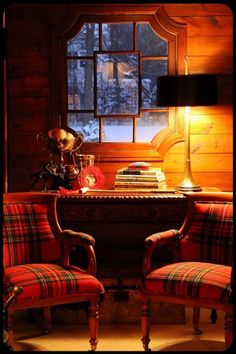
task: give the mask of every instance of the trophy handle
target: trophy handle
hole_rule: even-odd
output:
[[[76,139],[76,143],[77,147],[76,145],[75,149],[72,150],[71,153],[72,154],[78,150],[81,146],[83,142],[84,138],[83,134],[81,133],[83,132],[73,132],[75,133],[74,135]]]
[[[37,134],[36,139],[39,146],[43,151],[47,150],[48,144],[48,137],[47,133],[43,132],[41,132]]]

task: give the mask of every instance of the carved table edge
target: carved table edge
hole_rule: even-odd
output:
[[[187,197],[182,194],[166,193],[157,193],[153,194],[134,194],[130,195],[128,194],[124,195],[124,194],[120,195],[114,194],[104,194],[98,195],[88,194],[68,195],[58,195],[60,199],[66,199],[70,200],[77,199],[81,200],[82,199],[87,199],[91,200],[96,199],[102,200],[100,199],[109,199],[130,200],[136,199],[140,200],[145,199],[149,200],[152,199],[187,199],[185,198]]]

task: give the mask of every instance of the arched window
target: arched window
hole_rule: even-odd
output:
[[[174,74],[183,72],[184,57],[186,53],[186,35],[185,26],[174,22],[168,18],[162,7],[136,5],[140,7],[134,11],[131,6],[99,6],[97,13],[88,6],[84,6],[71,14],[70,18],[63,28],[55,32],[55,42],[59,45],[54,48],[59,51],[58,56],[59,64],[54,71],[59,84],[56,88],[54,96],[55,107],[54,114],[59,119],[59,124],[68,126],[83,133],[84,137],[83,150],[87,153],[96,153],[101,160],[130,161],[139,159],[146,160],[161,160],[169,146],[182,138],[181,124],[174,108],[157,107],[157,77],[165,75]]]

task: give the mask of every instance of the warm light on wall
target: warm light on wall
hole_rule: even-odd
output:
[[[206,106],[218,104],[217,82],[216,75],[210,74],[196,74],[188,75],[188,59],[186,56],[185,61],[185,75],[162,76],[158,78],[158,105],[161,106],[185,107],[184,122],[185,157],[184,174],[182,182],[176,186],[176,190],[185,192],[192,191],[201,191],[202,189],[200,185],[194,183],[191,170],[190,145],[190,106]]]

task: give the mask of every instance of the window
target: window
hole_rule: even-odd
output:
[[[139,150],[140,158],[161,158],[161,144],[172,131],[175,139],[169,139],[169,145],[178,137],[178,130],[174,110],[157,106],[157,77],[177,72],[182,68],[179,64],[180,53],[187,54],[180,51],[178,40],[181,27],[178,23],[177,29],[172,22],[161,12],[157,15],[117,15],[79,15],[73,26],[59,38],[61,61],[61,93],[58,114],[61,118],[63,124],[83,133],[87,152],[92,152],[95,144],[101,158],[108,158],[108,149],[110,153],[110,157],[119,160],[137,158],[135,150]],[[166,29],[159,23],[165,18]],[[172,34],[174,28],[177,34]]]

